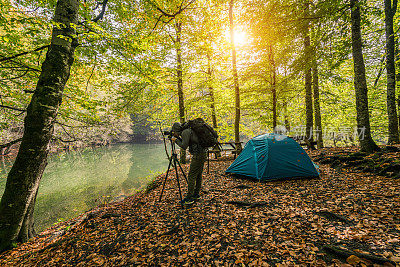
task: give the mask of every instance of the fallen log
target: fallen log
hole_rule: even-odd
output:
[[[231,204],[235,205],[239,207],[247,207],[249,208],[260,207],[268,205],[268,202],[263,201],[259,202],[252,202],[240,201],[232,200],[234,201],[228,201],[225,203],[229,204]]]
[[[179,230],[179,224],[177,224],[172,227],[172,228],[161,234],[160,235],[160,236],[167,235],[171,235],[178,232]]]
[[[225,203],[229,204],[231,204],[241,207],[246,207],[251,205],[253,203],[242,201],[228,201]]]
[[[249,186],[241,184],[242,185],[235,186],[231,188],[233,189],[248,189],[253,187]]]
[[[326,252],[325,253],[330,255],[333,257],[338,258],[343,261],[347,261],[351,256],[355,256],[361,259],[363,259],[371,262],[377,264],[391,264],[396,267],[396,263],[388,259],[378,256],[369,254],[361,253],[336,246],[332,245],[326,245],[321,249]]]
[[[260,207],[268,205],[268,202],[262,201],[261,202],[257,202],[252,204],[250,207],[251,208],[256,207]]]
[[[339,221],[348,224],[352,224],[352,222],[345,217],[341,215],[336,214],[328,211],[319,211],[315,213],[329,220]]]
[[[385,153],[381,152],[378,152],[367,158],[368,154],[363,152],[356,152],[352,153],[340,153],[323,157],[318,156],[313,160],[318,161],[322,164],[329,164],[332,169],[340,170],[343,168],[352,168],[355,170],[363,172],[368,172],[379,175],[393,178],[397,177],[400,170],[400,163],[390,158],[385,158]],[[393,150],[398,149],[395,147],[389,149]]]

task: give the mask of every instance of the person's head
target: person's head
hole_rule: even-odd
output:
[[[180,135],[182,131],[182,127],[180,123],[177,122],[173,124],[171,131],[174,135],[174,136],[178,136]]]

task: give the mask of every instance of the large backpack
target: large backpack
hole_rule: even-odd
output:
[[[185,124],[184,128],[188,127],[194,131],[199,140],[199,142],[200,146],[204,148],[213,147],[217,144],[218,144],[218,135],[216,131],[201,118],[195,118],[197,119],[190,120]]]

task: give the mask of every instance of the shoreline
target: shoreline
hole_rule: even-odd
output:
[[[47,171],[42,178],[35,208],[36,230],[42,231],[60,221],[68,220],[101,204],[108,203],[121,200],[143,188],[159,174],[165,172],[168,162],[165,162],[161,144],[117,144],[110,147],[87,148],[76,152],[54,154],[50,156]],[[1,167],[1,177],[0,198],[5,187],[7,176],[13,162],[5,158],[5,164]],[[144,159],[140,160],[140,156],[135,156],[132,151],[140,151],[141,155],[148,155],[152,162],[148,162]],[[102,169],[106,171],[98,171]]]

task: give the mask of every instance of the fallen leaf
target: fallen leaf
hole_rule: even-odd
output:
[[[346,262],[350,264],[355,265],[363,261],[358,257],[354,255],[352,255],[350,256],[346,259]]]

